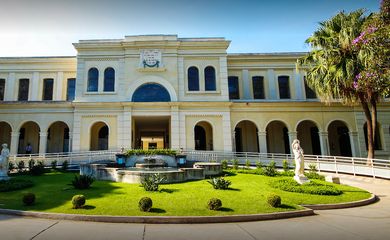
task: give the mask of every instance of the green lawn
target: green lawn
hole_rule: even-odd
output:
[[[194,216],[248,214],[296,210],[302,208],[297,204],[337,203],[354,201],[369,198],[370,194],[363,190],[347,186],[335,185],[345,193],[338,196],[321,196],[286,192],[271,188],[268,184],[273,178],[259,175],[245,174],[225,177],[232,181],[231,190],[216,190],[205,180],[174,184],[160,185],[161,192],[147,192],[137,184],[131,184],[102,181],[95,181],[90,189],[78,190],[68,185],[74,177],[73,173],[58,173],[48,173],[42,176],[15,176],[15,178],[30,179],[36,184],[32,187],[17,191],[0,193],[0,208],[49,212],[103,215],[124,215],[133,216],[137,215],[180,216],[190,215]],[[74,194],[83,194],[87,197],[86,207],[82,209],[73,209],[70,200]],[[266,202],[266,198],[269,193],[276,193],[282,197],[282,208],[271,208]],[[152,212],[141,212],[138,208],[139,198],[149,196],[153,201]],[[211,211],[206,208],[207,202],[212,197],[221,198],[223,205],[222,211]],[[34,206],[24,206],[21,199],[24,192],[34,192],[37,198]]]

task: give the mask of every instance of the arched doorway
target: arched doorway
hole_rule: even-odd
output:
[[[90,149],[91,151],[102,150],[108,150],[109,142],[109,129],[107,125],[103,122],[97,122],[96,124],[95,122],[91,128],[90,135]]]
[[[132,97],[132,102],[170,102],[171,100],[169,92],[161,85],[156,83],[148,83],[142,85],[136,89]]]
[[[319,134],[319,130],[316,124],[312,121],[308,120],[303,120],[305,121],[300,122],[297,127],[297,137],[300,142],[300,144],[305,154],[320,155],[321,155],[321,150]]]
[[[20,129],[19,132],[18,153],[21,154],[25,154],[26,152],[26,148],[29,144],[31,147],[31,154],[34,154],[39,152],[39,147],[40,135],[39,137],[40,132],[40,128],[38,124],[34,122],[30,121],[23,124]]]
[[[61,121],[57,121],[57,122],[52,123],[48,129],[47,136],[47,147],[46,149],[47,153],[66,152],[70,151],[69,150],[69,128],[67,124]]]
[[[352,155],[350,139],[349,134],[349,130],[345,123],[341,121],[337,120],[332,122],[331,122],[328,127],[328,133],[329,145],[330,155],[335,156],[344,156],[351,157]]]
[[[11,141],[11,137],[12,127],[6,122],[0,122],[0,146],[4,143],[5,143],[9,146],[7,147],[10,148]]]
[[[288,129],[286,125],[283,122],[279,121],[273,121],[268,124],[266,128],[267,150],[268,153],[279,153],[290,154],[290,146],[289,142]]]
[[[248,120],[245,120],[238,123],[235,128],[235,142],[236,152],[259,152],[258,131],[257,127],[256,126],[253,122]]]
[[[195,146],[195,150],[208,150],[212,151],[213,149],[213,137],[212,126],[207,122],[203,121],[198,123],[197,123],[195,127],[194,128],[194,136]]]

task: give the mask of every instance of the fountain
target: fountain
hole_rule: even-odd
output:
[[[200,180],[208,176],[220,175],[222,172],[221,164],[217,163],[198,163],[189,168],[183,167],[178,167],[178,157],[170,155],[135,155],[135,154],[127,157],[124,162],[122,158],[121,161],[117,161],[121,166],[114,166],[119,164],[101,164],[97,163],[89,164],[80,164],[80,175],[92,175],[95,179],[129,183],[140,183],[142,179],[154,174],[158,174],[164,178],[164,183],[172,183],[183,182],[189,180]],[[120,154],[116,156],[118,160],[125,155]]]

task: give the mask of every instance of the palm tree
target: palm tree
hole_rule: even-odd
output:
[[[358,10],[350,13],[341,12],[329,20],[320,23],[320,27],[306,41],[312,49],[308,54],[298,60],[298,64],[307,71],[307,81],[309,86],[315,89],[321,100],[327,103],[331,103],[335,100],[347,104],[353,105],[358,103],[362,106],[367,122],[367,131],[368,159],[374,158],[374,130],[376,126],[376,106],[379,96],[373,89],[366,89],[357,87],[356,77],[364,70],[364,65],[359,57],[359,53],[354,46],[354,42],[361,34],[365,23],[371,16],[366,17],[363,10]]]

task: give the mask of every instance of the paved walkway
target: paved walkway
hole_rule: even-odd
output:
[[[374,204],[362,207],[337,210],[316,211],[317,216],[280,220],[239,223],[215,224],[161,224],[157,225],[145,224],[120,224],[85,222],[63,221],[18,217],[14,216],[0,215],[0,240],[17,239],[68,239],[96,240],[105,239],[133,239],[137,240],[146,239],[165,239],[169,240],[184,239],[194,239],[201,240],[216,239],[227,240],[232,239],[236,240],[271,239],[319,239],[334,240],[341,239],[345,240],[352,239],[356,240],[367,239],[390,239],[390,181],[360,177],[340,175],[342,183],[364,188],[379,196],[381,200]]]

